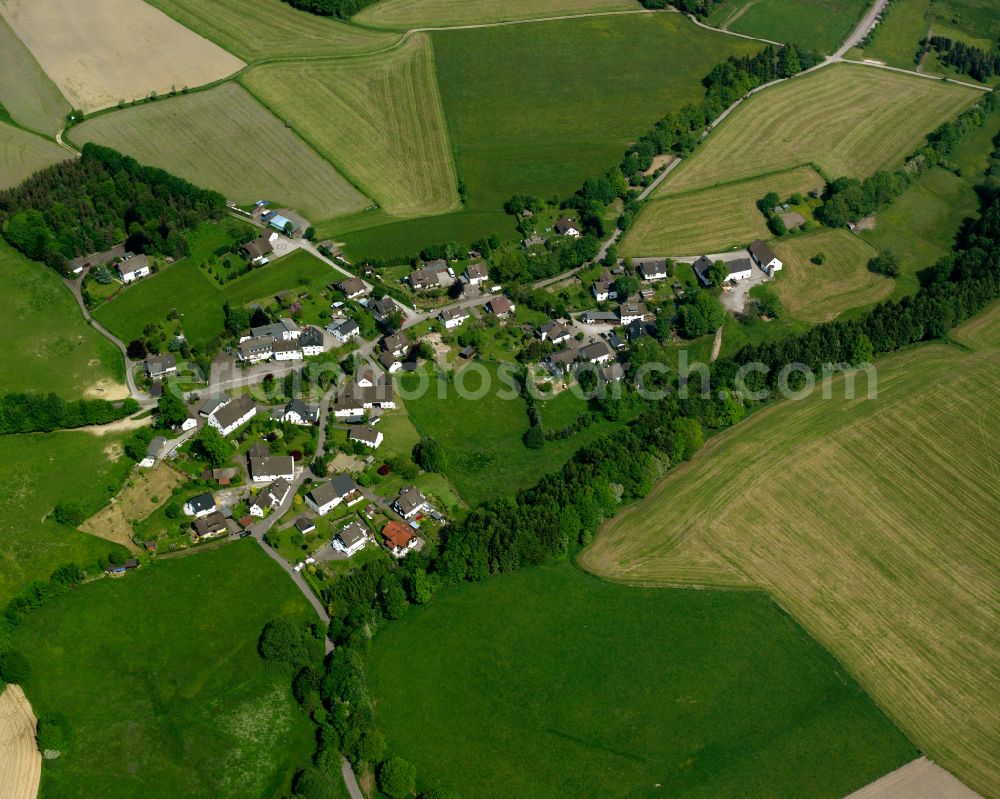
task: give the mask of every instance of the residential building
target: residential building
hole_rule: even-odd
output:
[[[279,476],[267,488],[260,491],[256,496],[252,497],[249,503],[249,510],[251,515],[261,518],[265,516],[268,510],[280,507],[287,497],[292,487],[288,479]]]
[[[697,278],[702,285],[706,287],[711,285],[712,281],[709,275],[709,270],[714,263],[708,257],[703,255],[692,263],[692,268]]]
[[[378,322],[385,322],[389,316],[395,312],[397,308],[393,300],[388,295],[381,299],[374,301],[369,308]]]
[[[350,429],[348,436],[348,440],[358,442],[374,450],[380,446],[384,438],[381,432],[370,426],[363,426]]]
[[[429,506],[426,497],[414,487],[403,487],[400,492],[392,507],[405,519],[408,519],[423,511],[429,510]]]
[[[555,232],[559,235],[567,236],[573,238],[581,238],[581,232],[577,225],[573,220],[566,218],[562,218],[555,223],[554,228]]]
[[[614,279],[609,273],[605,272],[594,284],[592,289],[595,299],[599,302],[604,302],[618,297],[618,293],[614,286]]]
[[[333,548],[349,557],[363,549],[368,539],[367,529],[358,521],[356,520],[350,522],[342,528],[333,539],[331,543]]]
[[[667,279],[668,273],[666,259],[656,259],[652,260],[646,260],[639,263],[638,268],[639,275],[642,280],[653,282]]]
[[[268,360],[273,356],[275,340],[270,337],[254,337],[246,340],[239,344],[237,350],[237,357],[239,361],[247,363],[256,363]]]
[[[390,351],[383,351],[378,358],[379,363],[391,374],[393,374],[401,370],[403,366],[402,361]]]
[[[321,330],[312,326],[307,326],[302,331],[298,341],[301,350],[304,357],[309,357],[319,355],[325,352],[325,338]]]
[[[346,296],[348,300],[353,300],[362,297],[368,293],[368,289],[365,283],[360,278],[352,277],[337,284],[337,286]]]
[[[195,537],[200,540],[211,538],[229,531],[225,516],[221,513],[217,511],[213,511],[202,518],[198,518],[193,522],[192,526],[194,530]]]
[[[212,415],[215,411],[227,402],[229,398],[223,397],[209,397],[203,402],[198,411],[199,415],[207,417]]]
[[[652,335],[654,331],[652,325],[643,319],[636,319],[625,326],[625,330],[626,336],[630,342],[646,336]]]
[[[601,368],[598,372],[598,379],[605,384],[613,382],[621,382],[625,376],[625,369],[622,364],[615,362]]]
[[[147,256],[143,254],[134,255],[126,252],[125,259],[116,264],[115,269],[123,283],[129,283],[151,274],[151,268]]]
[[[641,302],[629,302],[621,303],[619,307],[619,320],[622,325],[626,326],[637,320],[642,320],[647,316],[648,310],[645,304]]]
[[[147,448],[145,456],[139,463],[139,466],[146,468],[152,468],[155,464],[161,450],[167,442],[164,436],[156,436],[150,442]]]
[[[407,336],[404,333],[399,332],[385,336],[382,341],[383,349],[395,356],[400,357],[406,354],[410,346]]]
[[[551,321],[542,325],[539,329],[539,334],[542,341],[547,340],[556,345],[568,340],[573,337],[573,331],[560,322],[555,321]]]
[[[418,540],[410,527],[394,520],[388,522],[381,531],[386,547],[395,557],[400,558],[406,555],[410,549],[416,546]]]
[[[257,412],[256,404],[249,395],[244,394],[239,397],[225,404],[208,417],[208,424],[218,429],[223,436],[228,436],[252,418]]]
[[[298,341],[292,340],[282,340],[274,342],[272,349],[273,356],[276,361],[285,361],[302,360],[304,356]]]
[[[556,375],[562,375],[569,371],[573,363],[578,360],[580,352],[580,348],[576,347],[572,347],[551,353],[545,360],[544,364],[549,371]]]
[[[268,256],[273,253],[273,241],[277,240],[277,233],[264,233],[256,239],[241,245],[240,249],[250,263],[257,265],[262,265],[269,262]]]
[[[318,515],[323,516],[342,503],[346,503],[349,506],[361,501],[363,497],[358,486],[351,477],[345,474],[339,474],[331,480],[316,487],[306,494],[305,501]]]
[[[332,334],[342,343],[346,343],[359,334],[360,330],[358,322],[352,319],[346,319],[344,320],[336,320],[328,326],[328,331]]]
[[[301,516],[295,520],[294,525],[299,532],[304,535],[314,531],[316,528],[316,523],[310,518],[305,516]]]
[[[753,270],[753,263],[750,258],[741,258],[727,262],[729,273],[728,279],[734,281],[747,280],[752,276]]]
[[[318,423],[320,415],[320,409],[319,405],[312,405],[306,404],[302,399],[294,399],[288,403],[280,413],[280,421],[300,425],[308,425]]]
[[[479,285],[488,279],[488,268],[486,264],[480,261],[469,265],[466,269],[463,276],[466,282],[471,285],[475,286]]]
[[[441,311],[438,317],[447,329],[452,329],[458,327],[468,319],[470,315],[469,310],[462,308],[446,308]]]
[[[216,502],[214,497],[210,492],[206,492],[193,497],[186,501],[183,507],[184,514],[201,518],[217,510]]]
[[[272,482],[280,479],[293,480],[295,471],[294,460],[291,456],[274,456],[269,453],[261,455],[248,455],[248,465],[253,482]]]
[[[602,340],[597,341],[582,348],[579,352],[579,359],[594,364],[602,364],[614,359],[614,353],[608,343]]]
[[[333,405],[334,415],[338,418],[361,418],[367,410],[379,409],[391,410],[396,407],[392,382],[384,375],[375,376],[372,372],[363,372],[357,379],[350,382],[345,387]]]
[[[148,377],[152,379],[161,378],[170,374],[176,373],[177,369],[175,356],[168,354],[163,355],[149,355],[144,362],[145,372]]]
[[[748,249],[751,256],[760,268],[768,275],[773,277],[774,273],[781,270],[783,266],[782,262],[764,242],[760,240],[755,240],[750,245]]]
[[[447,286],[454,282],[448,271],[447,263],[442,260],[430,261],[423,267],[409,274],[409,281],[412,288],[417,291],[430,290]]]
[[[505,319],[511,316],[515,312],[516,308],[515,304],[505,296],[500,296],[492,299],[487,303],[486,308],[488,312],[493,314],[499,319]]]
[[[582,313],[581,317],[581,321],[585,324],[595,325],[600,324],[617,325],[619,321],[618,313],[593,310]]]

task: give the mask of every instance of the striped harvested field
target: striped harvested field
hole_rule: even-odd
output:
[[[893,288],[894,280],[868,271],[867,262],[877,254],[877,250],[857,236],[844,229],[825,229],[817,233],[783,241],[773,241],[769,244],[785,265],[774,285],[787,312],[795,318],[812,323],[830,321],[846,310],[876,303],[888,297]],[[816,265],[809,260],[819,252],[825,256],[824,264]]]
[[[357,22],[374,27],[405,30],[425,26],[447,26],[488,23],[615,11],[640,11],[641,7],[636,0],[536,0],[528,4],[520,0],[464,0],[460,4],[450,0],[383,0],[367,7],[353,18]]]
[[[718,252],[748,244],[752,239],[769,237],[766,220],[756,206],[756,201],[772,190],[784,198],[793,193],[805,193],[814,188],[825,186],[823,178],[810,167],[804,166],[783,172],[706,189],[656,197],[644,208],[624,237],[620,249],[623,254],[633,256],[666,255],[679,256]]]
[[[215,88],[97,116],[72,129],[72,139],[79,144],[91,141],[106,145],[206,187],[219,191],[240,204],[266,199],[295,208],[311,220],[326,219],[363,209],[369,202],[342,175],[236,83],[225,83]]]
[[[430,39],[423,34],[410,37],[402,46],[389,53],[332,61],[274,63],[252,69],[244,79],[250,89],[382,206],[393,216],[406,217],[439,214],[458,209],[457,180],[435,69]]]
[[[971,351],[939,344],[918,347],[886,357],[878,363],[878,398],[870,401],[860,377],[857,400],[844,399],[843,379],[834,382],[833,399],[823,400],[818,390],[806,401],[778,403],[712,440],[696,458],[667,475],[647,498],[620,513],[580,557],[584,567],[611,579],[636,582],[762,586],[844,664],[923,752],[984,796],[1000,796],[1000,618],[1000,539],[996,534],[1000,505],[1000,346],[1000,303],[957,333],[959,339],[994,345]]]
[[[35,742],[36,721],[31,706],[19,685],[0,686],[0,799],[36,799],[40,780],[42,759]]]
[[[981,93],[969,88],[878,69],[838,63],[785,82],[752,96],[719,125],[689,160],[678,167],[656,194],[712,185],[806,163],[815,163],[832,178],[843,176],[864,177],[895,164],[919,146],[925,135],[972,104]]]
[[[36,171],[56,163],[73,157],[72,153],[51,141],[8,124],[0,122],[0,189],[10,188],[17,185]]]

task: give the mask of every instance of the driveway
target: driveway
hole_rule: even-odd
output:
[[[735,287],[723,292],[720,299],[723,306],[726,310],[735,315],[742,314],[745,310],[748,301],[750,288],[769,281],[768,276],[754,264],[750,279],[738,281]]]

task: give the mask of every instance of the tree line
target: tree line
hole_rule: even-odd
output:
[[[918,64],[924,55],[932,50],[937,53],[942,62],[971,77],[978,81],[983,82],[1000,73],[1000,53],[992,53],[975,46],[943,36],[932,36],[921,40],[916,58]]]
[[[321,16],[331,16],[345,19],[349,18],[377,0],[283,0],[294,8]]]
[[[100,399],[84,399],[68,401],[53,393],[45,395],[34,393],[9,393],[0,397],[0,435],[36,432],[49,432],[59,429],[75,428],[90,425],[102,425],[124,418],[138,411],[140,405],[132,398],[116,403]]]
[[[146,166],[109,148],[86,143],[79,159],[65,161],[38,172],[17,187],[0,193],[0,226],[7,241],[30,259],[44,262],[60,272],[66,272],[67,260],[124,243],[127,251],[183,257],[188,247],[183,233],[204,221],[220,218],[226,209],[225,198],[217,192],[202,189],[163,170]]]

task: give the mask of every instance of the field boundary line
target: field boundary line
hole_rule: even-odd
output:
[[[692,188],[688,188],[668,194],[662,194],[648,199],[651,204],[666,199],[680,198],[720,188],[736,186],[762,179],[776,176],[805,168],[814,170],[820,177],[829,182],[827,178],[819,168],[818,170],[813,162],[803,162],[792,166],[769,170],[752,175],[731,180],[725,180],[714,183]]]

